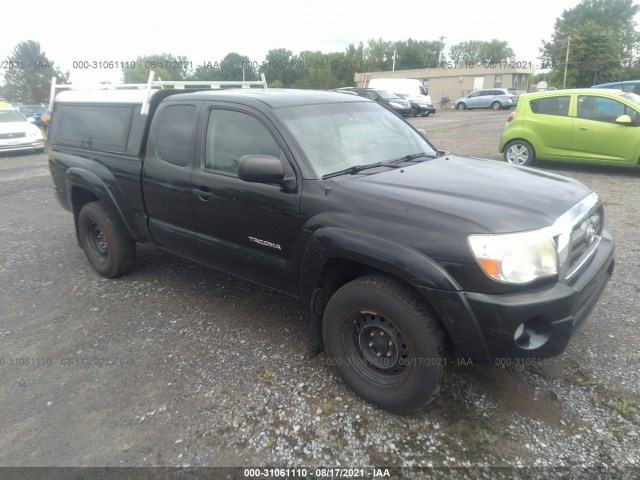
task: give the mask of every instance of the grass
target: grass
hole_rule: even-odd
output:
[[[633,408],[636,402],[627,398],[623,398],[616,401],[614,407],[614,411],[624,417],[628,417],[630,415]]]
[[[233,420],[236,427],[240,427],[243,424],[244,420],[244,413],[240,410],[234,410],[233,413]]]

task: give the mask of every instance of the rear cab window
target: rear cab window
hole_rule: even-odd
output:
[[[126,151],[133,110],[133,105],[70,105],[58,105],[55,113],[56,119],[52,136],[57,143],[94,150],[122,153]]]

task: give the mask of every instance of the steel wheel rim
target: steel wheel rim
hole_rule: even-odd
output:
[[[410,368],[410,361],[406,343],[400,332],[393,323],[377,312],[366,310],[360,310],[353,313],[346,319],[342,334],[343,345],[348,358],[347,362],[362,376],[371,382],[386,387],[390,387],[400,384],[406,376]]]
[[[101,263],[105,263],[108,258],[109,249],[107,236],[99,226],[94,222],[90,222],[87,231],[88,248],[92,251],[94,258]]]

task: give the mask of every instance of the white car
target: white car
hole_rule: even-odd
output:
[[[0,152],[27,150],[44,150],[44,138],[40,129],[33,123],[33,119],[29,123],[15,108],[8,106],[0,106]]]

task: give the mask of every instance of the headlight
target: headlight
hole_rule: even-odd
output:
[[[396,102],[389,102],[391,106],[398,108],[403,108],[403,105],[400,104]]]
[[[495,280],[515,284],[524,284],[539,278],[557,275],[558,261],[555,245],[547,232],[537,231],[510,234],[494,235],[469,235],[468,241],[474,256],[485,273]]]

